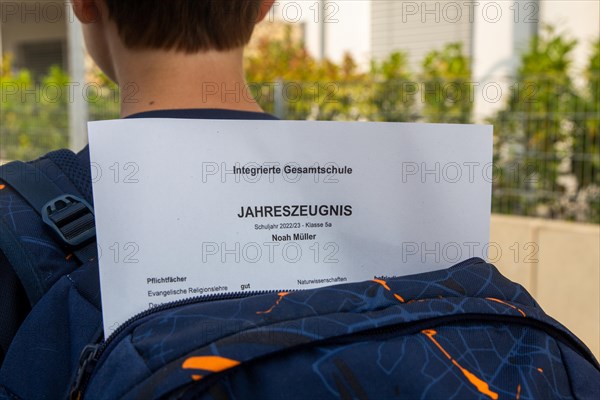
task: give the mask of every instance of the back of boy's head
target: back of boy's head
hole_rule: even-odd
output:
[[[245,45],[249,41],[259,14],[262,0],[110,0],[106,0],[110,18],[116,23],[120,38],[127,47],[133,49],[157,49],[182,51],[188,53],[211,50],[224,51]]]

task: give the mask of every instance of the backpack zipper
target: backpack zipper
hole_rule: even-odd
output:
[[[132,317],[119,326],[108,338],[99,343],[85,346],[79,358],[79,365],[75,380],[71,387],[69,398],[71,400],[80,400],[84,393],[90,378],[96,366],[102,355],[116,338],[129,328],[135,323],[155,313],[187,305],[212,301],[235,299],[276,292],[280,292],[280,290],[266,290],[264,291],[237,292],[194,297],[179,300],[163,304],[159,306],[141,312]]]

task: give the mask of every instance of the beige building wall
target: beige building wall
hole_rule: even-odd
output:
[[[544,311],[567,327],[581,339],[592,351],[596,357],[600,359],[600,225],[583,224],[510,216],[493,215],[491,229],[490,262],[496,265],[506,277],[523,285],[538,301]]]

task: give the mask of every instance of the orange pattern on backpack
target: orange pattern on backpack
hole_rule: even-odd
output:
[[[507,306],[517,310],[521,315],[525,317],[527,315],[521,309],[511,304],[495,298],[486,298],[486,300],[494,301],[495,302],[506,305]]]
[[[391,290],[389,286],[388,287],[387,282],[379,279],[373,279],[372,281],[377,283],[383,286],[386,290],[391,292]],[[405,302],[405,301],[402,296],[399,295],[395,293],[393,293],[394,297],[399,301],[403,303]]]
[[[188,369],[203,370],[213,372],[218,372],[235,367],[241,363],[238,361],[218,356],[195,356],[187,359],[183,362],[182,367],[184,369]],[[192,380],[200,380],[204,376],[196,374],[192,374]]]
[[[438,332],[434,330],[423,330],[422,333],[430,339],[439,349],[463,374],[469,381],[479,392],[488,396],[493,400],[497,400],[499,397],[498,393],[491,391],[488,384],[460,365],[441,345],[434,337]]]
[[[268,314],[272,312],[274,308],[278,306],[280,304],[284,297],[290,294],[290,292],[282,292],[278,293],[279,298],[276,300],[275,304],[268,309],[269,310],[261,311],[257,311],[256,314]]]

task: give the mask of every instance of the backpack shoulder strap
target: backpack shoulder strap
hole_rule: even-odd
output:
[[[45,224],[51,228],[57,240],[71,251],[78,260],[83,263],[95,258],[95,227],[93,207],[77,193],[67,193],[56,185],[46,174],[54,167],[54,163],[47,158],[43,158],[34,163],[30,164],[17,161],[12,162],[0,168],[0,178],[21,195],[42,218]]]
[[[59,277],[70,271],[72,267],[37,265],[42,261],[48,263],[36,250],[50,246],[67,256],[67,261],[73,257],[79,265],[97,258],[95,238],[95,224],[93,207],[85,197],[91,198],[91,181],[78,157],[70,151],[62,150],[47,155],[30,163],[15,161],[0,167],[0,181],[12,190],[11,204],[15,197],[19,197],[20,207],[32,209],[36,214],[25,213],[29,216],[15,224],[14,220],[25,218],[19,213],[9,210],[0,214],[0,246],[25,288],[32,304],[36,303],[39,299]],[[29,233],[24,229],[17,233],[17,225],[25,226],[29,224],[37,224],[38,228]],[[88,194],[82,195],[78,189],[87,185],[90,189]],[[73,182],[73,177],[78,174],[83,178],[78,182]]]

